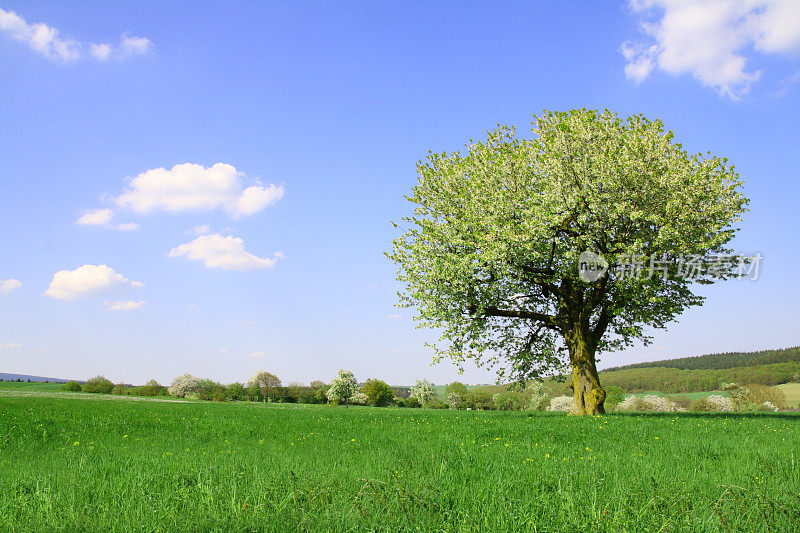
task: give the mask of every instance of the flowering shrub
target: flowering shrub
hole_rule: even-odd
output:
[[[760,405],[758,409],[760,411],[772,411],[774,412],[779,410],[780,409],[769,401],[766,401],[761,404]]]
[[[546,409],[547,411],[554,412],[569,412],[573,410],[574,406],[574,400],[572,396],[560,396],[550,399],[550,405]]]
[[[692,407],[692,410],[697,411],[731,412],[736,410],[734,401],[728,397],[720,395],[710,395],[705,398],[697,401]]]
[[[648,395],[643,397],[629,396],[617,405],[615,410],[621,412],[639,412],[643,411],[650,412],[673,412],[678,410],[678,406],[673,402],[667,398],[654,395]]]
[[[188,373],[183,374],[183,375],[176,377],[168,388],[169,395],[179,397],[184,397],[187,395],[195,394],[198,388],[199,382],[198,378]]]
[[[351,401],[354,405],[365,405],[369,402],[369,398],[366,393],[358,392],[352,396]]]

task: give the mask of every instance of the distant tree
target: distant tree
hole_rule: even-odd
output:
[[[308,385],[313,389],[318,389],[326,386],[326,385],[323,381],[319,380],[314,380]]]
[[[275,375],[263,370],[260,370],[251,377],[248,383],[253,383],[257,384],[261,391],[263,398],[269,401],[276,395],[276,389],[281,386],[281,380]]]
[[[110,394],[114,388],[113,382],[102,376],[98,375],[88,380],[82,387],[82,391],[89,393],[95,393]]]
[[[457,410],[463,406],[464,402],[464,396],[456,392],[447,392],[446,395],[446,402],[450,409]]]
[[[381,407],[388,405],[393,401],[395,395],[391,387],[382,380],[374,379],[368,379],[361,388],[362,393],[366,394],[369,404]]]
[[[118,383],[116,384],[115,384],[112,390],[112,394],[117,395],[122,395],[126,394],[128,387],[123,383]]]
[[[423,406],[430,402],[436,395],[436,393],[433,384],[426,379],[417,380],[415,385],[411,388],[410,397],[414,398]]]
[[[467,396],[468,391],[467,387],[463,383],[457,382],[453,382],[446,386],[445,392],[446,394],[451,393],[455,393],[459,395],[462,399]]]
[[[534,380],[528,384],[525,390],[527,396],[527,400],[525,405],[525,409],[531,411],[538,411],[542,409],[548,396],[548,392],[547,388],[542,381]]]
[[[153,397],[165,394],[167,389],[159,383],[154,379],[150,379],[145,385],[141,387],[137,387],[136,394],[142,396],[149,396]]]
[[[73,380],[65,382],[62,386],[62,390],[72,392],[81,392],[82,388],[80,382]]]
[[[623,120],[609,110],[578,109],[535,116],[533,139],[518,139],[512,127],[502,127],[489,133],[487,141],[470,143],[465,153],[434,153],[418,165],[419,181],[409,198],[415,205],[413,215],[405,218],[406,233],[395,240],[391,257],[399,266],[398,278],[406,287],[401,303],[418,309],[418,323],[442,332],[434,357],[448,357],[459,365],[469,358],[502,364],[499,374],[521,382],[561,370],[569,363],[576,414],[603,414],[606,391],[601,387],[596,366],[596,354],[615,351],[638,341],[649,342],[651,328],[663,328],[691,306],[701,305],[705,298],[692,292],[697,286],[733,276],[741,266],[726,254],[748,200],[740,192],[742,181],[727,160],[710,154],[689,155],[659,121],[636,115]],[[585,263],[588,277],[578,269]]]
[[[332,402],[343,404],[346,406],[350,403],[353,397],[358,392],[358,385],[353,373],[351,371],[340,369],[335,379],[333,379],[327,392],[327,398]]]
[[[264,399],[260,388],[257,382],[248,382],[246,389],[246,396],[249,401],[254,402],[259,402]]]
[[[246,390],[243,384],[238,382],[234,382],[227,386],[227,394],[229,398],[233,401],[240,401],[246,399]]]
[[[169,395],[184,398],[185,396],[195,394],[197,391],[199,380],[198,378],[188,373],[187,373],[175,378],[172,383],[168,388]]]

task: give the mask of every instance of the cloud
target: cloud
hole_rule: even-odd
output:
[[[0,30],[15,40],[25,43],[31,50],[52,61],[65,64],[70,64],[89,57],[99,61],[107,61],[111,59],[122,60],[135,55],[146,54],[152,47],[152,43],[145,37],[133,37],[124,33],[120,38],[119,44],[81,42],[72,38],[60,38],[59,30],[41,22],[29,24],[20,16],[14,12],[0,9]]]
[[[119,301],[104,301],[103,305],[110,310],[117,311],[127,311],[141,309],[144,305],[146,301],[138,301],[123,300]]]
[[[272,258],[260,258],[244,250],[244,243],[241,238],[212,234],[199,236],[191,242],[173,248],[169,253],[169,257],[177,257],[184,256],[190,260],[202,260],[207,268],[217,268],[242,271],[255,270],[272,267],[284,255],[277,251]]]
[[[643,31],[654,40],[654,44],[634,43],[627,40],[619,49],[626,62],[625,76],[638,83],[646,79],[655,68],[672,75],[690,74],[704,85],[713,88],[720,94],[735,100],[748,93],[751,85],[760,79],[761,72],[747,68],[747,58],[743,53],[750,48],[765,54],[788,54],[800,51],[800,10],[794,0],[629,0],[630,6],[639,17]]]
[[[210,233],[210,226],[207,224],[203,225],[200,225],[195,227],[189,232],[188,233],[199,236],[201,235],[205,235]]]
[[[219,349],[220,352],[225,353],[229,351],[229,348],[225,347]]]
[[[268,356],[265,352],[261,351],[255,351],[245,355],[246,357],[255,358],[260,358]]]
[[[174,165],[172,169],[160,168],[150,169],[129,180],[127,189],[113,200],[120,206],[144,214],[154,211],[178,212],[183,211],[205,211],[222,208],[234,219],[253,214],[277,202],[284,194],[284,187],[271,184],[266,186],[254,185],[245,188],[243,182],[244,174],[231,165],[218,163],[208,168],[198,164],[186,163]]]
[[[22,282],[18,280],[14,279],[9,279],[5,280],[0,280],[0,294],[6,294],[22,286]]]
[[[80,298],[111,293],[125,289],[142,287],[143,283],[129,280],[116,272],[106,265],[84,265],[72,271],[63,270],[56,272],[45,295],[58,299],[70,301]]]
[[[0,342],[0,349],[14,348],[18,348],[22,346],[22,344],[20,343],[6,343]]]
[[[79,225],[97,226],[124,231],[130,231],[139,229],[139,224],[132,222],[116,224],[111,224],[114,214],[113,210],[109,209],[93,209],[85,212],[74,222]]]

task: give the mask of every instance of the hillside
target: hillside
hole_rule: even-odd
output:
[[[9,373],[4,373],[0,372],[0,381],[15,381],[19,380],[25,382],[53,382],[62,383],[68,381],[67,379],[46,377],[30,375]]]
[[[800,362],[800,345],[796,347],[748,352],[732,352],[671,359],[649,362],[637,363],[605,369],[605,372],[642,368],[673,368],[681,370],[718,370],[729,369],[737,367],[767,365],[778,363]]]

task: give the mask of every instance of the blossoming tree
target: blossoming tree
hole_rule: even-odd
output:
[[[468,357],[489,366],[499,365],[498,376],[525,382],[570,364],[575,412],[582,414],[602,414],[605,395],[596,370],[596,355],[649,339],[644,327],[663,328],[689,306],[701,305],[704,298],[691,292],[696,283],[708,283],[735,275],[735,261],[723,260],[748,202],[740,192],[741,180],[726,159],[709,155],[689,155],[660,122],[637,115],[624,120],[612,112],[581,109],[567,112],[548,112],[534,118],[533,139],[516,139],[514,128],[502,127],[489,133],[487,141],[469,144],[466,153],[434,153],[418,164],[419,182],[408,199],[416,205],[412,216],[404,218],[405,234],[395,240],[390,256],[399,266],[398,279],[406,286],[401,295],[401,304],[418,309],[417,321],[442,332],[440,341],[434,344],[435,358],[448,357],[460,366]],[[579,260],[588,257],[590,270],[580,271]],[[692,269],[685,269],[686,259],[691,258]],[[637,268],[619,268],[627,263]]]

